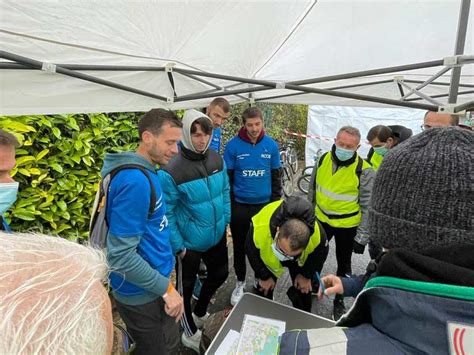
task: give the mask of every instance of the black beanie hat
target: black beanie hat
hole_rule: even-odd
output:
[[[411,138],[388,152],[378,170],[374,183],[369,211],[369,231],[371,238],[380,242],[382,246],[388,249],[401,247],[416,252],[426,249],[440,246],[457,245],[467,243],[474,244],[474,132],[453,127],[448,128],[431,128]]]

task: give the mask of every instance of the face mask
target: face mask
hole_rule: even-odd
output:
[[[18,182],[15,182],[11,183],[0,183],[0,215],[3,215],[13,204],[16,201],[19,184]]]
[[[340,161],[346,161],[350,159],[351,159],[355,152],[351,150],[349,150],[342,148],[336,146],[335,154]]]
[[[381,156],[384,156],[389,150],[386,146],[382,146],[380,147],[375,147],[373,148],[375,153],[376,153]]]
[[[291,257],[284,254],[278,249],[276,245],[276,241],[275,240],[272,244],[272,249],[274,254],[280,262],[294,260],[294,257]]]

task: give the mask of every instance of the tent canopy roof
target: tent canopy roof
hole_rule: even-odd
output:
[[[454,55],[462,0],[425,1],[354,0],[242,1],[81,1],[31,2],[2,1],[0,5],[1,20],[0,35],[2,54],[0,114],[133,111],[144,111],[154,107],[183,108],[205,106],[212,96],[227,96],[232,103],[250,98],[245,91],[265,80],[272,83],[253,92],[251,97],[273,102],[340,105],[387,105],[312,93],[304,93],[288,88],[290,82],[373,69],[440,60]],[[418,85],[443,69],[443,65],[419,69],[360,76],[312,84],[306,83],[303,87],[323,89],[341,87],[340,91],[399,100],[402,86],[405,94]],[[57,73],[28,69],[13,63],[9,53],[44,63],[82,66],[76,72],[157,95],[153,98]],[[468,93],[458,96],[457,103],[472,101],[474,96],[474,64],[462,66],[459,91]],[[463,54],[473,55],[473,10],[467,7],[469,19]],[[446,95],[450,86],[432,84],[421,90],[426,95]],[[433,102],[420,99],[411,102],[440,106],[447,104],[447,97],[438,97]],[[122,67],[117,70],[85,70],[87,65]],[[452,75],[450,70],[436,79],[435,83],[449,83]],[[226,95],[225,87],[229,90],[242,91],[239,95]],[[257,79],[254,84],[230,79]],[[157,70],[131,70],[133,65]],[[207,72],[224,76],[200,76],[195,75]],[[173,66],[173,73],[166,73],[165,66]],[[394,76],[401,80],[403,84],[394,83]],[[172,76],[175,92],[169,81]],[[179,69],[193,71],[191,75]]]

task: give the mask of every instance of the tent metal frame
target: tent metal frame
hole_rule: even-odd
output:
[[[156,99],[168,103],[178,102],[223,96],[235,95],[243,100],[250,100],[244,94],[275,89],[284,89],[297,92],[282,95],[263,97],[253,101],[262,101],[311,93],[372,102],[397,106],[452,113],[474,109],[474,100],[456,106],[458,95],[469,94],[474,90],[459,91],[460,87],[472,88],[474,85],[460,83],[462,66],[474,63],[474,55],[463,55],[465,45],[470,5],[470,0],[462,0],[460,10],[454,56],[439,60],[374,69],[287,82],[282,82],[240,77],[173,67],[175,63],[170,63],[164,67],[144,66],[87,65],[73,64],[54,64],[40,61],[0,50],[0,57],[9,61],[0,63],[0,69],[7,70],[41,70],[64,75],[109,87]],[[128,86],[83,73],[82,71],[149,71],[166,72],[173,90],[174,97],[167,97]],[[397,75],[391,80],[382,80],[378,78],[368,82],[327,88],[317,88],[310,85],[347,79],[394,73],[425,68],[439,67],[443,66],[440,70],[425,81],[407,80]],[[401,96],[399,100],[340,91],[342,89],[389,83],[393,82],[399,88]],[[176,94],[173,75],[178,74],[211,87],[212,89],[181,96]],[[430,85],[449,85],[448,95],[426,95],[420,91]],[[204,78],[219,79],[236,83],[225,86],[220,86]],[[446,73],[451,70],[450,83],[434,81]],[[444,105],[435,98],[448,97],[448,105]],[[233,88],[243,84],[248,84],[241,88]],[[428,102],[419,104],[418,100],[423,100]],[[409,90],[405,95],[403,87]],[[419,97],[409,99],[413,94]],[[410,84],[419,84],[413,88]]]

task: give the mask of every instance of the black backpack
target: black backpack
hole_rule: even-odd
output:
[[[148,219],[151,217],[154,211],[156,202],[156,193],[154,185],[147,169],[140,165],[132,164],[125,164],[114,169],[101,180],[96,195],[91,216],[91,219],[89,231],[89,244],[95,248],[104,249],[106,248],[106,243],[109,227],[106,216],[107,197],[108,195],[110,183],[114,177],[119,171],[127,169],[138,169],[146,176],[150,184],[151,191],[150,200],[150,204],[148,214]]]

